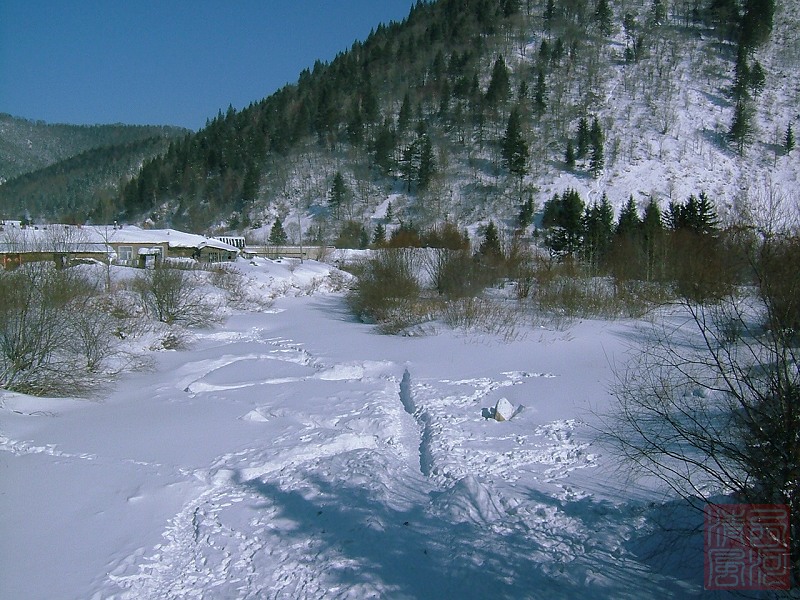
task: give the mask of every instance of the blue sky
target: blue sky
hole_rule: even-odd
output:
[[[311,67],[315,60],[331,61],[339,51],[347,50],[356,39],[363,40],[378,23],[404,20],[415,0],[0,0],[0,112],[50,122],[81,124],[110,123],[177,125],[197,129],[230,104],[238,109],[267,96],[285,84],[295,82],[302,68]]]

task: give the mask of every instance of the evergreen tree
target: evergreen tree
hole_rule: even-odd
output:
[[[791,123],[789,123],[784,137],[784,147],[787,154],[793,150],[795,146],[795,140],[793,131]]]
[[[416,140],[404,148],[401,159],[400,170],[404,180],[406,181],[406,190],[410,193],[412,188],[412,184],[417,176],[419,164],[418,161],[419,156],[418,149],[418,143]]]
[[[521,229],[525,229],[533,223],[534,217],[534,202],[532,197],[529,197],[522,205],[518,218],[518,224]]]
[[[593,144],[592,149],[592,153],[590,159],[590,170],[594,178],[597,178],[604,168],[604,150],[602,144],[596,145]]]
[[[254,162],[250,162],[245,172],[241,192],[243,208],[244,208],[257,198],[259,188],[260,176],[261,175],[259,167]]]
[[[329,200],[329,206],[333,209],[334,215],[337,220],[340,219],[342,206],[344,205],[347,199],[348,189],[341,172],[337,171],[334,176],[333,183],[330,191]]]
[[[493,107],[506,102],[510,93],[510,74],[502,56],[499,56],[494,64],[491,79],[486,94],[486,100],[489,105]]]
[[[719,223],[715,207],[704,191],[701,191],[696,202],[696,208],[693,210],[692,219],[689,225],[694,231],[700,234],[709,235],[716,233],[718,229]]]
[[[737,60],[735,65],[732,91],[734,99],[738,102],[742,102],[748,98],[748,92],[750,88],[750,67],[748,63],[748,52],[744,45],[738,45]]]
[[[544,66],[548,65],[550,61],[551,55],[550,50],[550,46],[547,40],[543,39],[540,45],[538,56],[540,64]]]
[[[740,44],[749,50],[753,50],[767,41],[772,31],[775,6],[775,0],[745,0],[744,5],[744,11],[741,18],[740,27]]]
[[[766,74],[759,61],[755,61],[750,70],[750,75],[748,84],[754,96],[758,97],[764,89],[766,82]]]
[[[663,242],[663,228],[661,212],[657,202],[651,199],[645,209],[641,227],[642,233],[642,239],[646,260],[646,280],[649,281],[660,278],[663,270],[658,268],[658,260]]]
[[[521,103],[528,99],[529,94],[529,90],[528,83],[524,80],[522,80],[519,85],[517,96],[519,102]]]
[[[363,140],[364,132],[364,121],[362,116],[361,109],[357,103],[353,103],[351,107],[351,115],[346,127],[348,140],[352,145],[357,147],[360,146]]]
[[[539,69],[537,77],[537,81],[534,90],[534,99],[533,103],[535,112],[539,115],[542,115],[545,111],[547,106],[546,97],[546,85],[544,71]]]
[[[595,19],[598,25],[598,27],[602,35],[607,36],[611,34],[612,12],[609,5],[608,0],[598,0],[595,9]]]
[[[420,138],[419,150],[420,154],[419,159],[419,164],[417,176],[417,184],[419,189],[426,189],[432,180],[436,172],[436,162],[431,140],[429,136],[426,134]]]
[[[510,114],[505,134],[502,140],[502,155],[504,164],[511,173],[521,178],[527,173],[527,163],[529,155],[528,145],[523,136],[522,131],[521,114],[518,107],[514,107]]]
[[[384,218],[386,223],[391,223],[392,220],[394,216],[393,207],[392,203],[390,201],[387,205],[386,213]]]
[[[752,135],[752,110],[746,100],[740,100],[735,106],[733,118],[729,132],[729,137],[736,147],[737,151],[741,156],[744,152],[744,147],[749,142]]]
[[[359,249],[365,249],[368,247],[370,239],[369,240],[369,235],[365,227],[362,225],[360,229],[359,236]]]
[[[592,206],[585,209],[583,220],[583,252],[595,274],[603,263],[611,245],[613,230],[613,210],[605,193],[600,204],[594,202]]]
[[[590,169],[594,177],[598,176],[604,167],[604,136],[598,120],[595,116],[593,121],[590,133],[590,138],[592,149],[592,153],[590,159]]]
[[[546,6],[544,14],[544,18],[547,31],[550,31],[554,19],[556,15],[555,10],[555,0],[547,0]]]
[[[556,193],[553,197],[545,202],[542,214],[542,226],[545,228],[550,228],[559,224],[560,203],[561,201],[560,196]]]
[[[590,134],[590,142],[592,146],[602,146],[604,143],[604,135],[598,119],[594,116],[592,123]]]
[[[545,242],[552,252],[559,254],[572,254],[580,249],[584,230],[584,203],[577,191],[569,189],[560,196],[556,195],[545,204],[543,218],[543,227],[549,227],[550,231],[547,236]]]
[[[577,144],[576,159],[583,159],[586,155],[588,151],[591,139],[589,126],[586,118],[582,117],[579,122],[577,133]]]
[[[372,146],[373,154],[375,163],[384,173],[388,173],[394,165],[393,156],[396,143],[396,137],[388,117],[377,131]]]
[[[282,222],[280,218],[276,218],[275,222],[271,228],[269,238],[270,245],[277,246],[287,245],[288,237],[282,225]]]
[[[378,247],[383,247],[386,243],[386,230],[384,225],[379,222],[376,226],[373,235],[372,242],[373,246]]]
[[[658,27],[662,25],[666,18],[666,9],[663,0],[652,0],[650,12],[648,19],[648,26],[652,28]]]
[[[371,124],[377,122],[380,116],[380,107],[378,99],[372,86],[371,79],[367,73],[362,84],[361,90],[360,107],[364,122]]]
[[[567,169],[572,170],[575,166],[576,158],[572,140],[568,140],[566,149],[565,154],[565,165]]]
[[[412,115],[411,100],[408,92],[406,92],[403,98],[397,121],[397,132],[401,135],[409,128]]]
[[[702,235],[712,235],[718,230],[718,219],[715,208],[705,192],[701,192],[699,196],[691,195],[686,202],[682,204],[671,202],[668,209],[667,221],[670,228],[675,231],[680,230],[685,230]]]
[[[639,218],[638,211],[632,194],[625,205],[621,210],[615,231],[615,235],[622,237],[633,237],[639,230],[641,222]]]
[[[483,239],[479,247],[479,254],[490,259],[496,259],[502,257],[502,250],[497,229],[494,223],[490,220],[485,230]]]

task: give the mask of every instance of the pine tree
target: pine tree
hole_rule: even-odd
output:
[[[613,234],[613,210],[605,192],[600,203],[594,202],[592,206],[585,209],[583,220],[583,251],[587,260],[592,267],[595,273],[602,264],[610,248]]]
[[[534,102],[533,100],[534,109],[539,116],[544,113],[547,107],[546,96],[546,87],[544,71],[540,68],[537,76],[537,80],[534,91]]]
[[[572,140],[568,140],[566,149],[565,154],[565,165],[567,169],[572,170],[575,166],[576,158]]]
[[[274,246],[281,246],[286,245],[288,238],[286,233],[283,228],[281,219],[277,217],[275,222],[271,228],[269,238],[269,243]]]
[[[734,99],[738,102],[742,102],[748,98],[749,94],[751,74],[748,62],[748,53],[746,47],[740,44],[737,51],[737,59],[734,70],[734,75],[732,89]]]
[[[497,229],[493,221],[489,221],[484,233],[484,236],[479,248],[479,254],[488,258],[497,258],[502,257],[502,252]]]
[[[342,172],[338,171],[335,174],[329,197],[329,206],[333,209],[335,218],[340,219],[342,206],[346,202],[348,191]]]
[[[791,123],[789,123],[784,137],[784,147],[787,154],[793,150],[795,146],[795,140],[793,131]]]
[[[597,21],[599,29],[602,35],[607,36],[611,34],[612,12],[608,3],[608,0],[598,0],[596,5],[595,14],[595,20]]]
[[[741,156],[744,152],[744,147],[749,142],[752,135],[752,111],[747,100],[741,100],[735,105],[733,120],[729,132],[730,139],[735,143],[737,151]]]
[[[522,134],[521,114],[518,108],[514,107],[510,114],[505,134],[502,140],[502,155],[504,164],[511,173],[521,178],[527,173],[527,163],[529,155],[528,145]]]
[[[366,249],[369,244],[369,235],[365,227],[362,225],[360,229],[359,236],[359,249]]]
[[[436,172],[436,162],[431,140],[427,133],[420,138],[419,153],[419,164],[417,176],[417,184],[419,189],[426,189],[432,180]]]
[[[560,196],[556,195],[544,205],[543,226],[551,228],[545,242],[552,252],[572,254],[580,249],[584,228],[584,203],[577,191],[569,189]]]
[[[372,149],[375,163],[384,173],[388,173],[394,165],[393,156],[396,143],[396,137],[388,117],[377,131],[372,145]]]
[[[615,231],[615,235],[622,237],[630,237],[635,235],[639,230],[641,222],[639,218],[638,211],[633,197],[631,194],[625,206],[621,209],[617,224]]]
[[[650,12],[648,19],[648,26],[652,28],[658,27],[662,25],[666,18],[666,9],[662,0],[652,0]]]
[[[539,61],[545,67],[550,61],[551,55],[550,50],[550,46],[547,40],[543,39],[541,43],[538,55]]]
[[[547,0],[547,2],[544,14],[544,18],[547,31],[549,31],[552,26],[552,23],[555,17],[555,4],[554,0]]]
[[[525,229],[533,223],[534,217],[534,202],[532,197],[529,197],[522,205],[518,218],[518,224],[521,229]]]
[[[659,279],[663,270],[658,267],[663,240],[664,235],[661,212],[657,202],[651,199],[645,209],[641,227],[642,231],[642,239],[646,260],[646,280],[651,281],[655,279]]]
[[[694,221],[689,225],[698,233],[708,235],[713,234],[718,230],[719,222],[715,207],[704,191],[701,191],[697,200],[697,204],[694,214]]]
[[[390,201],[387,205],[386,213],[384,218],[386,223],[391,223],[391,222],[394,217],[393,206],[391,202]]]
[[[499,56],[494,64],[491,79],[486,94],[486,100],[489,105],[493,107],[504,103],[508,98],[510,91],[510,74],[502,56]]]
[[[406,191],[410,193],[412,188],[412,184],[417,175],[419,166],[418,161],[419,156],[418,149],[418,144],[416,140],[404,148],[401,159],[400,170],[403,177],[406,182]]]
[[[590,159],[590,170],[594,178],[599,176],[604,167],[604,153],[603,144],[592,145],[592,153]]]
[[[363,141],[364,131],[364,121],[362,116],[361,109],[357,102],[354,102],[351,108],[351,115],[346,127],[348,141],[354,146],[359,147]]]
[[[598,177],[604,167],[604,136],[598,120],[595,116],[593,120],[590,136],[592,151],[590,159],[590,169],[594,177]]]
[[[758,97],[764,89],[766,82],[766,74],[759,61],[755,61],[750,70],[750,75],[748,84],[755,97]]]
[[[372,245],[376,247],[383,247],[386,243],[386,230],[384,225],[379,222],[376,226],[374,232],[373,231]]]
[[[588,151],[591,139],[589,126],[586,118],[582,117],[579,122],[577,133],[577,144],[576,159],[583,159],[586,155]]]
[[[397,123],[397,131],[401,136],[408,128],[412,117],[411,100],[408,92],[406,92],[404,96],[398,116]]]
[[[771,34],[775,9],[775,0],[745,0],[744,5],[744,11],[741,18],[740,25],[740,44],[750,50],[752,50],[766,42]]]

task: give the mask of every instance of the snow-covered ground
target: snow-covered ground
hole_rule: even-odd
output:
[[[636,333],[634,322],[578,322],[563,330],[535,329],[513,341],[443,328],[435,335],[390,338],[351,318],[340,294],[285,295],[264,311],[235,313],[214,329],[198,332],[189,350],[157,352],[153,370],[126,375],[102,400],[42,399],[0,392],[0,599],[195,598],[681,598],[702,594],[702,538],[691,536],[665,543],[653,517],[673,519],[673,530],[696,526],[696,517],[668,511],[656,493],[634,485],[597,438],[598,413],[607,411],[613,364],[622,364]],[[291,290],[293,281],[314,281],[328,271],[314,262],[301,266],[272,265],[271,286]],[[485,418],[502,397],[517,410],[508,422]]]

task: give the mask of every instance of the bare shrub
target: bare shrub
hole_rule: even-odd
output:
[[[138,293],[143,307],[147,314],[158,321],[168,324],[178,324],[186,326],[207,326],[216,320],[216,306],[207,299],[202,289],[202,282],[195,272],[160,265],[154,269],[145,270],[134,281],[134,288]]]
[[[617,286],[611,279],[598,277],[582,277],[575,275],[556,275],[552,274],[540,279],[533,295],[533,302],[538,310],[558,314],[572,318],[587,318],[594,317],[613,318],[623,316],[641,316],[650,306],[645,297],[636,293],[633,287],[629,289]]]
[[[432,284],[437,293],[448,298],[461,298],[474,295],[480,291],[485,286],[486,278],[483,274],[482,266],[472,255],[468,249],[433,248],[424,254],[424,266]]]
[[[67,342],[68,346],[77,356],[82,356],[85,362],[85,369],[91,373],[105,372],[109,361],[116,355],[120,337],[114,334],[120,331],[117,320],[110,314],[103,311],[99,302],[95,299],[90,299],[82,310],[71,310],[65,316],[68,322],[68,327],[72,334]]]
[[[417,267],[414,250],[402,248],[389,248],[377,251],[369,258],[361,263],[358,268],[358,281],[348,296],[348,302],[355,315],[362,319],[380,323],[386,323],[399,320],[406,321],[405,317],[414,314],[413,305],[418,302],[421,288],[417,275]]]
[[[91,308],[91,300],[96,293],[96,286],[72,269],[57,270],[51,264],[33,263],[21,267],[12,272],[0,272],[0,387],[34,395],[56,394],[75,395],[86,395],[102,383],[102,379],[93,375],[100,371],[113,345],[103,324],[105,316]]]
[[[443,302],[438,313],[443,322],[452,328],[472,329],[503,337],[507,342],[520,337],[525,320],[524,315],[517,303],[504,300],[478,297],[467,297]]]

